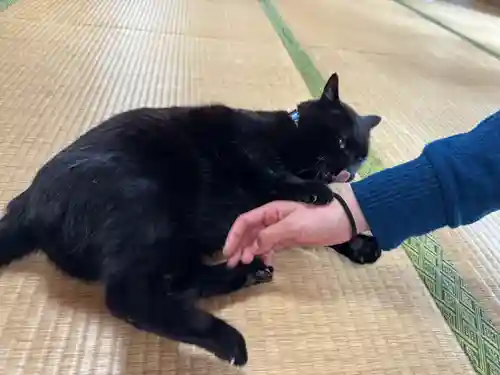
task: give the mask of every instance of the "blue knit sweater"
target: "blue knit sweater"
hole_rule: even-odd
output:
[[[362,210],[374,236],[378,239],[380,245],[385,251],[397,247],[407,238],[427,233],[445,226],[454,228],[472,223],[492,212],[500,209],[500,111],[480,122],[472,131],[435,141],[427,145],[419,157],[411,161],[385,170],[352,184],[353,189]]]

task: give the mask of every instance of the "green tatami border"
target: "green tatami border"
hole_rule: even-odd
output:
[[[0,12],[5,10],[6,9],[11,5],[15,3],[18,0],[0,0]]]
[[[443,316],[448,325],[454,333],[460,345],[470,360],[472,365],[479,375],[500,375],[500,332],[496,330],[478,301],[472,294],[453,264],[445,258],[443,248],[431,235],[407,240],[403,245],[405,251]],[[323,88],[325,80],[307,53],[301,46],[271,0],[258,0],[261,6],[307,86],[312,96],[317,98]],[[368,161],[359,173],[364,177],[383,169],[383,162],[372,152]]]
[[[447,324],[454,333],[460,345],[478,374],[483,375],[500,375],[500,333],[488,318],[478,299],[473,296],[470,290],[454,265],[446,258],[444,249],[433,236],[429,235],[405,241],[403,247],[421,279],[424,283]],[[323,87],[325,80],[306,51],[302,47],[295,37],[275,6],[273,0],[258,0],[261,6],[313,97],[319,96]],[[449,31],[492,56],[500,60],[500,54],[487,48],[483,45],[415,8],[409,5],[403,0],[392,0],[411,10],[417,15]],[[383,162],[372,152],[368,161],[360,172],[363,177],[384,169]],[[18,0],[0,0],[0,12],[12,9],[7,8]]]

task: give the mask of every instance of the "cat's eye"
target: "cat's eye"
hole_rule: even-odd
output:
[[[339,141],[339,145],[340,149],[344,149],[346,147],[346,143],[344,139],[342,138],[340,138]]]

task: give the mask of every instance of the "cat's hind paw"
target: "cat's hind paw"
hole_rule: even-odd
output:
[[[249,266],[248,264],[247,279],[245,285],[245,287],[271,282],[273,279],[274,271],[274,267],[265,265],[260,259],[255,259]]]
[[[375,237],[366,235],[360,234],[348,242],[342,244],[331,246],[334,250],[350,259],[353,262],[359,264],[371,264],[376,262],[382,254],[382,252]]]

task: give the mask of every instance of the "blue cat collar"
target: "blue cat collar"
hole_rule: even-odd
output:
[[[289,115],[292,121],[294,121],[295,124],[298,128],[299,122],[299,114],[298,110],[294,110],[290,112],[289,111]]]

